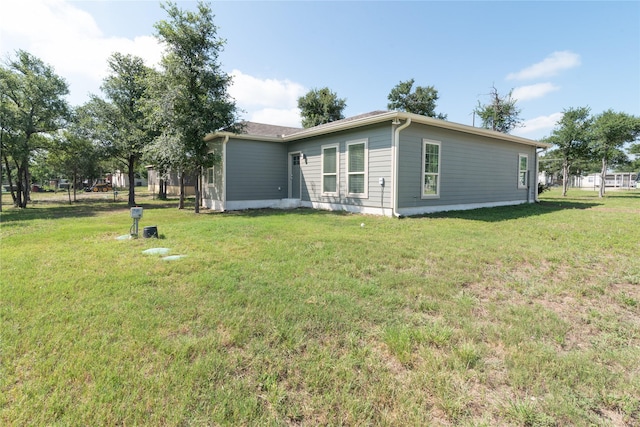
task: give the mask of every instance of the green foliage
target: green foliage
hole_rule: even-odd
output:
[[[505,96],[500,96],[494,85],[491,90],[489,103],[483,105],[478,100],[478,105],[474,111],[480,118],[482,122],[482,127],[504,133],[508,133],[512,130],[521,125],[522,121],[520,117],[521,110],[516,105],[517,100],[512,98],[513,89]]]
[[[599,193],[600,197],[604,197],[605,187],[605,176],[610,165],[617,163],[624,163],[627,159],[626,155],[622,150],[624,144],[628,143],[635,142],[640,134],[640,118],[624,113],[617,113],[612,110],[607,110],[596,117],[593,126],[593,130],[590,147],[592,151],[594,158],[600,159],[602,164],[601,173],[602,178]]]
[[[342,99],[338,98],[336,93],[333,92],[327,87],[319,89],[313,89],[303,96],[298,99],[298,107],[301,111],[302,123],[303,127],[308,128],[338,120],[344,119],[343,111],[346,106],[346,99]]]
[[[76,200],[79,178],[84,177],[88,179],[96,178],[100,175],[99,170],[100,166],[101,156],[96,147],[90,140],[80,135],[73,127],[56,136],[56,144],[48,153],[47,163],[57,172],[56,177],[68,177],[73,186],[74,200]]]
[[[171,163],[173,170],[195,173],[198,177],[209,162],[208,144],[204,139],[208,133],[231,127],[237,122],[235,101],[227,94],[231,79],[222,69],[218,61],[218,57],[226,41],[218,37],[213,12],[207,4],[199,2],[197,12],[183,11],[174,3],[168,2],[162,6],[169,16],[169,20],[163,20],[155,24],[157,38],[165,45],[166,50],[162,60],[163,71],[155,86],[165,90],[155,91],[151,107],[160,124],[161,136],[156,140],[155,147],[149,152]],[[199,212],[200,187],[198,178],[196,182],[196,196],[195,211]],[[162,154],[163,141],[172,141],[171,153]]]
[[[129,178],[129,206],[136,205],[134,188],[135,184],[134,175],[146,146],[150,144],[157,133],[148,124],[144,107],[149,95],[149,83],[153,70],[145,66],[142,58],[115,53],[108,60],[110,74],[105,78],[101,87],[106,99],[102,99],[95,96],[80,110],[80,125],[85,127],[84,133],[93,140],[98,142],[106,156],[114,160],[113,170],[118,169],[125,170]]]
[[[543,141],[552,144],[556,147],[554,154],[561,159],[563,183],[563,195],[566,196],[568,187],[571,168],[576,161],[588,157],[589,141],[593,119],[590,115],[590,110],[587,106],[586,107],[570,108],[563,111],[563,116],[556,124],[556,126],[551,135]]]
[[[392,110],[402,111],[440,119],[446,121],[447,114],[435,113],[436,103],[439,97],[438,92],[433,86],[417,86],[413,90],[414,79],[399,82],[391,91],[388,96],[389,103],[387,107]]]
[[[68,84],[55,73],[53,69],[38,58],[22,50],[18,50],[14,58],[10,58],[0,69],[0,140],[4,164],[12,163],[15,168],[17,193],[13,202],[20,207],[27,207],[29,183],[29,168],[32,155],[47,144],[47,139],[41,136],[52,134],[64,126],[69,116],[69,108],[64,96],[68,94]]]

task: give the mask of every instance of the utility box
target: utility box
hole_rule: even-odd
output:
[[[132,207],[130,210],[130,214],[131,218],[136,219],[141,219],[143,215],[143,208],[141,207]]]

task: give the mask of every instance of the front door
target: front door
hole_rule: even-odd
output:
[[[301,199],[301,179],[300,160],[301,156],[300,153],[290,153],[289,171],[290,175],[289,180],[289,198],[297,199]]]

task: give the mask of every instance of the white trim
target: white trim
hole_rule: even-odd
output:
[[[524,153],[519,153],[518,156],[518,160],[517,171],[518,169],[517,177],[518,189],[528,189],[529,179],[528,173],[529,169],[529,158],[528,154]],[[526,169],[523,171],[520,169],[521,159],[525,158],[527,162]],[[524,184],[521,183],[520,176],[522,172],[524,172],[525,181]]]
[[[329,211],[340,211],[358,214],[363,214],[393,217],[393,210],[390,208],[386,208],[366,206],[346,204],[326,202],[307,201],[303,201],[300,206],[304,207]]]
[[[227,186],[227,145],[229,141],[229,136],[225,136],[222,143],[222,160],[221,164],[223,169],[222,172],[222,186],[223,192],[221,200],[222,205],[221,210],[226,210]]]
[[[392,212],[393,216],[399,216],[398,209],[398,182],[399,160],[399,156],[397,155],[400,139],[400,132],[408,127],[411,124],[412,120],[409,116],[404,124],[398,126],[398,123],[392,122],[392,140],[391,151],[392,185],[392,196],[391,194]]]
[[[306,129],[281,137],[272,137],[244,134],[235,134],[228,132],[217,132],[209,134],[205,137],[205,142],[219,136],[223,136],[227,135],[240,139],[256,139],[264,141],[283,142],[289,142],[320,135],[324,135],[341,131],[346,130],[354,129],[358,127],[390,121],[412,119],[414,123],[418,123],[445,129],[477,135],[502,140],[543,148],[549,148],[553,145],[525,138],[491,130],[452,122],[433,118],[417,114],[393,111],[370,115],[355,119],[345,119]]]
[[[339,143],[321,145],[321,187],[323,196],[339,196],[340,188],[340,147]],[[324,150],[334,148],[336,151],[336,172],[333,174],[325,174],[328,175],[335,175],[336,179],[336,192],[324,192],[324,179],[325,175],[324,168]]]
[[[431,140],[423,137],[422,142],[422,154],[421,163],[422,167],[421,182],[421,199],[436,199],[440,198],[441,178],[442,144],[441,146],[441,141]],[[438,147],[438,170],[436,174],[437,181],[436,194],[425,194],[425,175],[427,174],[425,166],[426,146],[428,145],[434,145]]]
[[[369,178],[368,169],[368,137],[363,139],[348,141],[345,143],[347,156],[346,154],[345,176],[346,174],[346,190],[348,197],[365,199],[368,198],[368,176]],[[349,168],[350,156],[350,146],[355,145],[359,145],[364,143],[364,171],[350,172]],[[349,190],[349,181],[350,175],[359,175],[364,174],[364,193],[351,193]]]
[[[515,201],[494,202],[463,204],[435,206],[426,206],[407,208],[399,208],[399,214],[406,216],[410,216],[433,213],[442,212],[464,210],[469,210],[482,208],[486,208],[518,205],[528,203],[534,203],[526,200],[513,200]]]
[[[269,208],[280,209],[293,209],[301,206],[300,199],[268,199],[266,200],[254,200],[232,201],[227,201],[225,210],[232,211],[236,210],[257,209]]]

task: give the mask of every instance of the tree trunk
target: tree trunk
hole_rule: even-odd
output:
[[[200,210],[200,174],[199,171],[196,175],[194,183],[195,196],[195,200],[194,213],[198,214]]]
[[[9,162],[7,157],[3,155],[4,159],[6,172],[10,191],[14,205],[15,207],[16,205],[16,196],[12,180],[11,170],[9,166]]]
[[[184,181],[184,175],[182,172],[179,177],[179,202],[178,209],[184,209],[185,190]]]
[[[128,173],[129,185],[128,206],[131,207],[136,206],[135,197],[135,156],[129,156],[128,161]]]
[[[22,166],[16,162],[17,169],[16,172],[16,207],[21,208],[26,207],[26,196],[24,186],[26,181],[24,178],[25,174]]]
[[[164,200],[165,200],[167,196],[166,191],[166,181],[163,179],[159,179],[159,184],[158,195],[159,199]]]
[[[69,189],[72,185],[73,187],[73,201],[76,202],[77,202],[77,186],[76,184],[78,181],[77,173],[75,171],[72,176],[73,178],[73,182],[68,187]]]
[[[601,180],[599,190],[599,196],[600,198],[604,197],[605,191],[605,183],[607,167],[607,160],[603,156],[602,161]]]
[[[562,196],[566,196],[567,194],[569,175],[569,165],[567,161],[565,161],[567,160],[563,161],[563,187]]]

